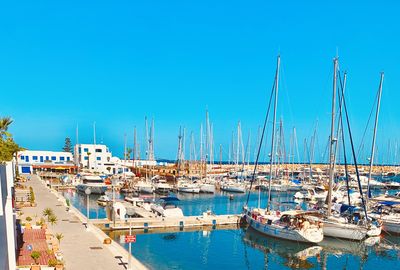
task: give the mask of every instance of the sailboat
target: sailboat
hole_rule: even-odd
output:
[[[355,155],[350,128],[347,117],[347,111],[344,96],[344,88],[346,80],[346,73],[344,76],[343,84],[340,85],[341,92],[340,96],[339,119],[339,127],[336,137],[338,137],[340,131],[343,142],[346,180],[348,184],[348,176],[343,127],[342,116],[342,104],[345,110],[347,123],[355,166],[356,172],[362,204],[363,211],[356,211],[360,209],[350,205],[350,199],[349,201],[349,205],[337,204],[336,207],[336,214],[332,214],[332,201],[333,183],[335,172],[337,141],[335,137],[335,111],[338,71],[338,59],[334,58],[334,65],[333,89],[332,110],[330,143],[329,186],[327,200],[328,206],[325,217],[322,220],[324,224],[323,231],[325,236],[354,240],[361,240],[369,236],[375,236],[380,235],[381,231],[379,224],[373,224],[367,215],[366,206],[364,201],[359,177],[358,168]]]
[[[287,211],[283,212],[271,210],[271,191],[272,169],[272,165],[274,162],[275,136],[277,103],[278,99],[279,79],[280,56],[278,56],[274,83],[265,120],[254,169],[251,185],[253,184],[261,148],[266,126],[268,119],[269,111],[272,99],[274,96],[273,122],[271,147],[269,180],[268,197],[268,204],[266,209],[260,209],[260,190],[259,192],[258,207],[253,209],[249,208],[247,204],[249,199],[250,191],[248,194],[246,204],[243,209],[244,211],[244,219],[252,228],[265,235],[283,239],[301,242],[316,243],[323,241],[323,233],[322,224],[316,216],[310,215],[308,211],[302,211],[298,210],[294,211]]]

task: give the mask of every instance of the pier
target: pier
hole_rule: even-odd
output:
[[[200,229],[206,227],[218,229],[219,228],[226,228],[223,226],[229,226],[235,228],[240,227],[240,215],[209,215],[205,214],[201,216],[170,217],[168,218],[159,217],[147,218],[131,218],[124,220],[119,220],[114,222],[107,219],[102,219],[92,220],[90,221],[103,229],[112,231],[117,230],[126,230],[130,227],[137,230],[142,229],[142,230],[151,229],[163,229],[167,232],[169,228],[173,230],[177,228],[181,229],[188,228],[196,228]]]
[[[40,215],[45,208],[49,207],[53,209],[59,221],[48,229],[55,233],[62,233],[64,237],[60,244],[60,248],[63,254],[66,264],[67,269],[122,269],[126,269],[128,262],[130,256],[133,268],[145,270],[147,268],[117,243],[113,241],[108,245],[103,244],[104,239],[109,237],[97,227],[89,223],[86,229],[83,225],[87,219],[78,210],[71,206],[71,210],[67,212],[65,206],[65,198],[56,191],[48,189],[38,176],[32,175],[30,180],[25,184],[32,187],[35,193],[37,206],[32,208],[23,208],[23,216],[29,216]]]

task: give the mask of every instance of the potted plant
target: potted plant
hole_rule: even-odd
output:
[[[56,267],[57,263],[58,263],[57,259],[53,258],[54,259],[49,259],[48,264],[49,267]]]
[[[66,206],[66,211],[69,212],[70,208],[70,200],[68,199],[66,199],[66,204],[67,208]]]
[[[62,261],[58,260],[57,259],[57,263],[55,267],[55,270],[63,270],[64,268],[64,263]]]
[[[38,265],[38,259],[40,258],[41,254],[39,251],[32,251],[31,255],[30,255],[33,260],[35,261],[35,265],[33,265],[31,266],[31,270],[40,270],[40,265]]]

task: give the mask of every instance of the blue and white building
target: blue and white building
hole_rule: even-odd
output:
[[[72,153],[67,152],[55,151],[42,151],[26,150],[18,152],[17,157],[18,169],[20,173],[24,174],[28,174],[32,173],[36,170],[57,170],[74,171],[75,166]]]

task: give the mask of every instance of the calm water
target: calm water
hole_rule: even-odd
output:
[[[137,242],[132,245],[132,254],[152,269],[374,269],[378,267],[382,269],[400,269],[399,261],[400,257],[400,237],[388,236],[375,239],[371,239],[367,242],[352,242],[327,238],[319,246],[314,246],[271,238],[261,235],[251,229],[239,229],[235,230],[220,230],[165,233],[151,233],[137,232]],[[234,194],[234,200],[230,200],[227,193],[219,193],[215,195],[204,195],[180,194],[176,195],[181,199],[180,205],[185,215],[198,215],[207,210],[211,210],[217,214],[240,213],[247,195]],[[65,191],[64,196],[70,199],[73,205],[86,215],[86,196],[70,191]],[[105,214],[104,208],[98,207],[95,201],[99,196],[92,195],[90,199],[91,203],[90,218],[104,218]],[[283,202],[292,201],[292,194],[281,195],[273,193],[273,200]],[[128,250],[128,245],[123,242],[121,236],[127,232],[120,232],[110,235]],[[257,206],[258,193],[252,193],[248,204]],[[266,193],[263,193],[261,206],[265,206]],[[117,198],[123,198],[123,195],[117,194]]]

